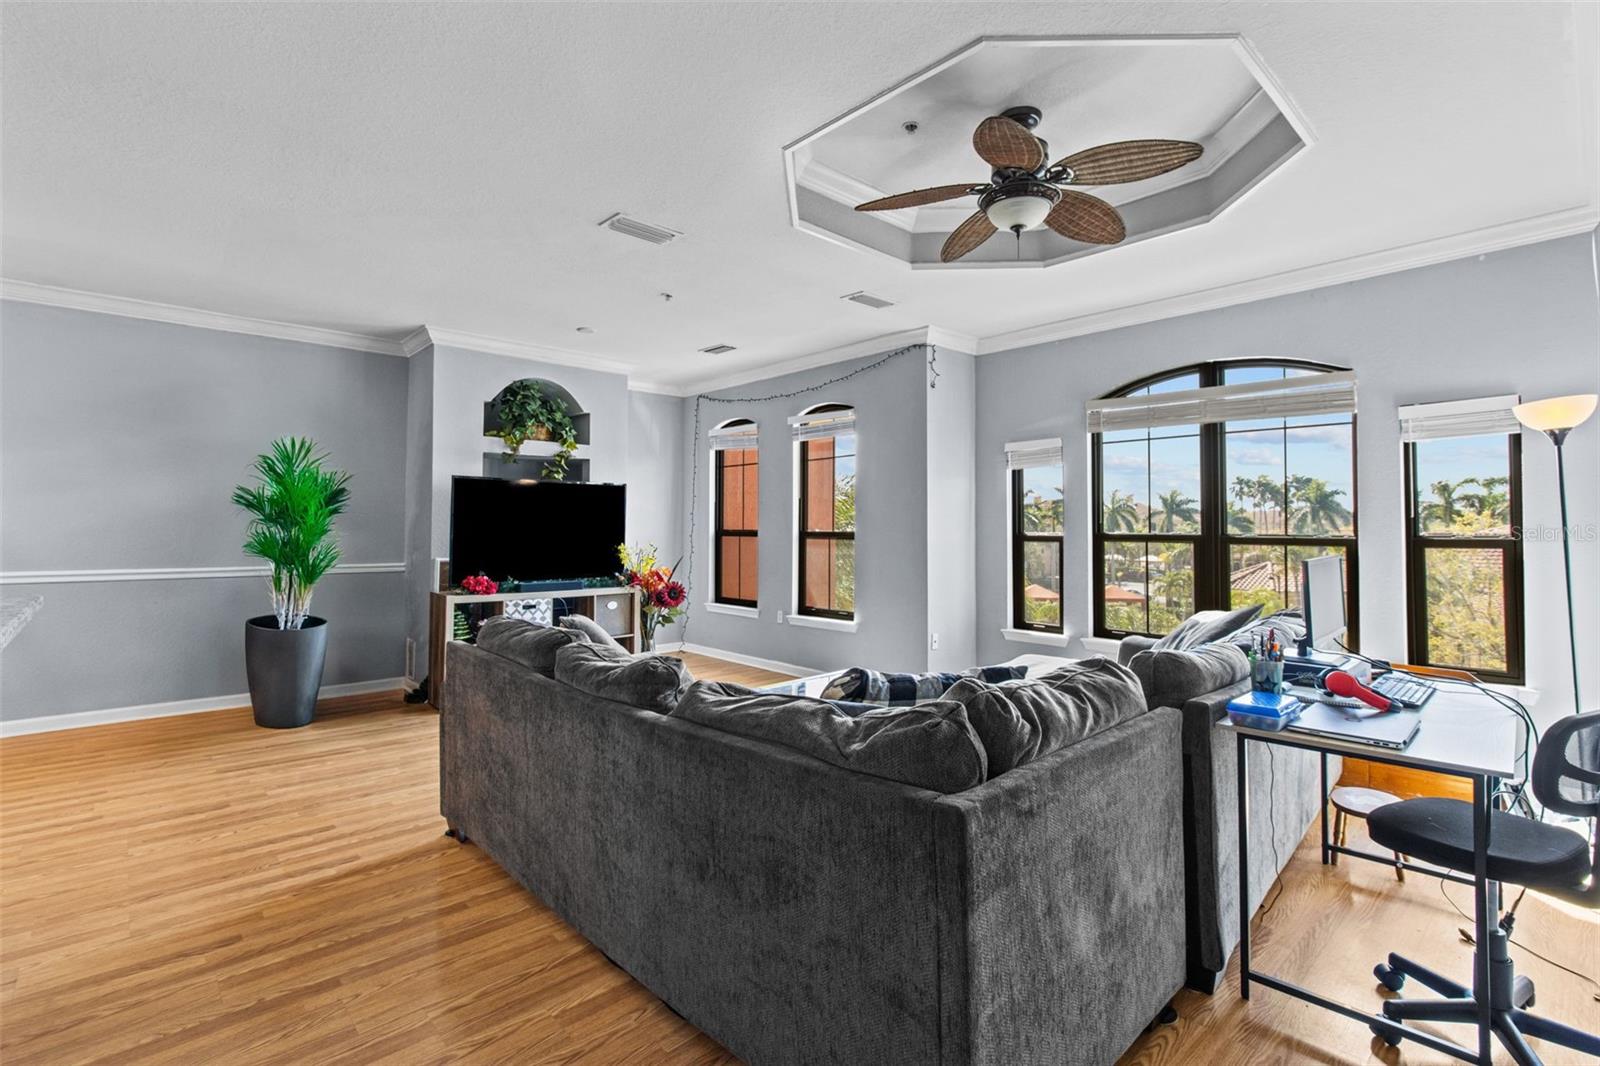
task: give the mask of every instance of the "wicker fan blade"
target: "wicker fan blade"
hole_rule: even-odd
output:
[[[1060,200],[1046,217],[1045,224],[1057,233],[1077,241],[1099,244],[1117,244],[1126,237],[1125,224],[1116,209],[1099,198],[1071,189],[1062,189]]]
[[[1033,172],[1045,162],[1045,146],[1026,128],[1014,120],[999,115],[983,119],[973,134],[973,147],[981,158],[995,168],[1018,168]]]
[[[855,206],[856,211],[879,211],[918,206],[949,200],[972,194],[984,186],[980,183],[969,183],[958,185],[949,185],[922,189],[880,198]]]
[[[1170,140],[1134,140],[1106,144],[1084,150],[1062,159],[1053,166],[1070,168],[1072,175],[1069,183],[1081,185],[1105,185],[1143,180],[1175,169],[1199,158],[1203,150],[1201,145],[1193,142]]]
[[[955,261],[977,248],[996,232],[996,228],[984,212],[980,210],[972,215],[953,231],[941,249],[941,261],[946,263]]]

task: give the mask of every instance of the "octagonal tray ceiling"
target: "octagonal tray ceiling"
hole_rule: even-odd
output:
[[[982,38],[784,148],[791,220],[799,230],[924,269],[1045,267],[1208,222],[1312,141],[1239,36],[1138,37]],[[1091,189],[1120,210],[1129,232],[1121,246],[1081,244],[1040,226],[1018,238],[1000,232],[957,263],[941,263],[939,253],[946,236],[977,209],[976,197],[887,212],[857,213],[854,205],[890,194],[939,185],[988,181],[989,168],[972,150],[971,132],[982,119],[1022,104],[1041,108],[1044,117],[1034,134],[1047,141],[1052,161],[1090,146],[1121,140],[1156,138],[1197,141],[1206,149],[1200,160],[1154,179]]]

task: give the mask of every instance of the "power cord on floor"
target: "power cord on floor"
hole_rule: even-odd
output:
[[[1592,995],[1595,1000],[1600,1002],[1600,981],[1589,975],[1547,957],[1510,936],[1508,930],[1508,939],[1510,943],[1528,954],[1556,968],[1579,978],[1596,990]],[[1475,921],[1449,896],[1447,889],[1448,882],[1440,879],[1439,884],[1442,897],[1462,919],[1471,922]],[[1468,927],[1459,927],[1458,932],[1462,941],[1469,945],[1476,946],[1475,934]],[[1512,907],[1512,914],[1528,890],[1525,886]]]
[[[1275,886],[1279,890],[1263,903],[1260,913],[1263,917],[1270,912],[1283,893],[1283,885],[1276,839],[1275,812],[1276,806],[1272,799],[1275,792],[1275,764],[1272,745],[1264,745],[1268,759],[1269,769],[1268,809],[1269,815],[1269,841],[1273,858],[1273,869],[1278,872],[1268,892]]]

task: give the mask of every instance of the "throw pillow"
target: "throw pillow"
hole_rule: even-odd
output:
[[[1005,665],[974,668],[963,673],[946,672],[934,673],[887,673],[860,667],[851,668],[830,681],[822,693],[823,699],[891,706],[908,706],[938,698],[964,677],[977,677],[984,681],[995,682],[1025,677],[1027,667]]]
[[[586,643],[586,637],[579,631],[536,625],[523,620],[499,616],[487,620],[479,629],[476,642],[479,647],[524,665],[547,677],[554,677],[555,657],[560,649],[575,643]]]
[[[1189,700],[1246,681],[1249,677],[1249,662],[1244,652],[1232,644],[1215,642],[1192,650],[1154,649],[1135,654],[1130,665],[1142,686],[1148,707],[1170,706],[1181,709]]]
[[[985,751],[990,779],[1022,765],[1093,736],[1125,720],[1147,712],[1147,706],[1138,680],[1129,669],[1100,656],[1058,668],[1036,678],[992,684],[976,678],[964,678],[949,690],[945,698],[963,705]]]
[[[731,683],[695,682],[672,714],[720,731],[782,746],[841,768],[942,793],[958,793],[982,783],[986,777],[985,753],[961,705],[945,700],[904,708],[875,708],[852,716],[822,700],[756,691]]]
[[[558,626],[583,633],[591,643],[619,648],[624,647],[598,623],[588,616],[577,614],[568,614],[557,621]]]
[[[1262,605],[1256,604],[1228,611],[1213,610],[1199,612],[1191,616],[1166,635],[1157,640],[1153,647],[1158,650],[1194,648],[1221,640],[1244,626],[1260,612]]]
[[[631,656],[617,649],[591,643],[578,643],[562,648],[556,653],[554,676],[556,680],[591,695],[662,714],[670,713],[693,680],[682,660],[664,655]]]

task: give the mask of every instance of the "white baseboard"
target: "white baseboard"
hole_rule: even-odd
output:
[[[122,722],[190,714],[250,706],[249,693],[236,694],[35,717],[0,722],[0,738],[69,729],[83,728]],[[394,677],[370,681],[324,686],[319,690],[318,699],[323,699],[400,689],[405,682],[404,678]]]
[[[692,643],[678,642],[662,642],[657,645],[657,651],[685,651],[752,667],[800,677],[820,672],[812,668],[754,656]]]

